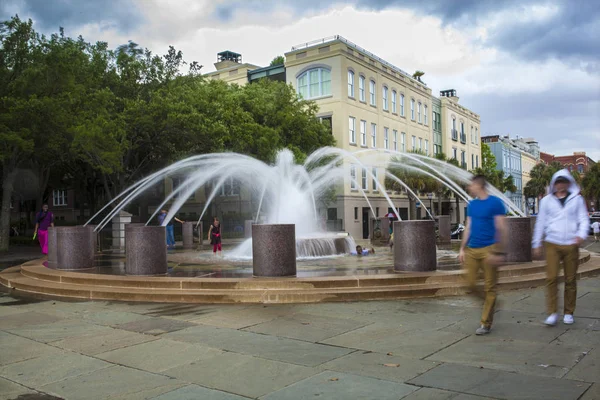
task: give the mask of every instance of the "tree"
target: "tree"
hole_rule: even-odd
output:
[[[594,163],[589,169],[586,173],[582,180],[582,189],[584,196],[588,199],[595,201],[597,211],[600,207],[600,164]]]
[[[285,61],[285,58],[282,56],[280,55],[276,57],[270,62],[270,66],[283,65],[284,65]]]
[[[422,83],[421,78],[425,73],[423,71],[417,70],[412,76],[412,77]]]

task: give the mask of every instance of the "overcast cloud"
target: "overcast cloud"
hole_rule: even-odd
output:
[[[113,49],[130,40],[163,55],[170,44],[182,50],[187,61],[198,61],[206,72],[212,71],[217,51],[230,50],[243,54],[244,61],[266,66],[272,58],[289,50],[294,45],[323,37],[339,34],[410,73],[418,69],[426,72],[424,79],[435,94],[446,88],[457,88],[461,103],[481,115],[483,134],[507,134],[537,138],[544,152],[566,154],[584,150],[595,160],[600,159],[600,12],[600,1],[592,0],[503,1],[483,0],[352,0],[341,1],[293,0],[107,0],[88,1],[67,0],[5,0],[0,3],[0,18],[5,19],[17,13],[23,18],[33,18],[37,30],[46,33],[56,32],[61,25],[70,36],[83,35],[87,41],[106,40]]]

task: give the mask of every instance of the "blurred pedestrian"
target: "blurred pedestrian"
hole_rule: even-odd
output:
[[[53,213],[49,209],[48,204],[43,204],[41,211],[36,214],[36,222],[34,230],[34,240],[36,236],[37,236],[43,255],[48,255],[48,233],[47,231],[49,227],[54,227],[54,217]]]

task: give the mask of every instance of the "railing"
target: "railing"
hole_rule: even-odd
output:
[[[452,140],[457,141],[458,139],[458,131],[455,129],[451,129],[451,134]]]
[[[292,47],[292,51],[308,48],[318,44],[322,44],[338,40],[355,49],[378,61],[383,65],[411,79],[412,80],[421,84],[424,86],[428,86],[423,82],[419,81],[415,79],[409,74],[400,68],[384,60],[370,52],[350,41],[339,35],[331,36],[297,45]]]
[[[460,139],[461,143],[466,144],[466,135],[465,133],[461,133],[460,135]]]

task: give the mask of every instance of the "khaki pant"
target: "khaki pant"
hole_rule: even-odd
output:
[[[578,245],[558,245],[546,242],[544,244],[545,248],[547,265],[546,296],[547,310],[548,314],[557,313],[557,279],[560,267],[560,263],[562,260],[564,271],[565,290],[564,293],[564,314],[573,314],[576,304],[577,290],[576,275],[578,266],[579,250]]]
[[[465,248],[465,265],[467,282],[474,295],[482,298],[484,302],[481,320],[481,325],[490,328],[492,324],[494,311],[496,300],[497,266],[491,265],[487,260],[488,256],[495,250],[495,245],[482,248]],[[483,269],[484,275],[484,290],[477,286],[477,283],[480,269]]]

